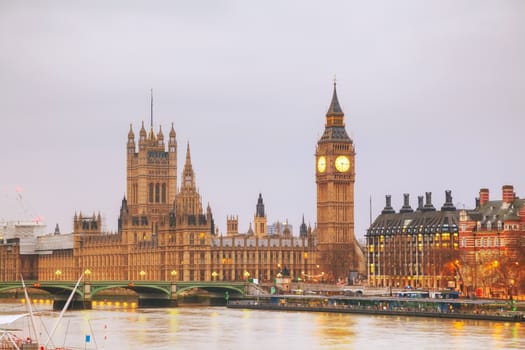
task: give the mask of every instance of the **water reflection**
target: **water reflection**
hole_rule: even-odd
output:
[[[66,344],[83,347],[86,333],[92,335],[93,341],[85,348],[112,349],[236,349],[273,350],[289,348],[298,350],[319,349],[447,349],[525,349],[525,330],[522,324],[483,321],[463,321],[420,318],[321,313],[278,312],[249,310],[232,310],[221,307],[183,307],[170,309],[102,309],[68,312],[54,339],[56,346]],[[26,311],[20,303],[0,304],[0,310],[13,311]],[[45,313],[42,317],[50,329],[56,314]],[[19,327],[25,328],[28,321],[21,321]],[[43,302],[42,308],[49,307]]]

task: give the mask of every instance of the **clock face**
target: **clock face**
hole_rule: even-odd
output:
[[[335,161],[335,165],[336,169],[340,172],[346,172],[349,170],[350,166],[350,161],[348,157],[344,156],[338,156]]]
[[[323,173],[326,169],[326,160],[324,156],[322,156],[318,158],[318,160],[317,167],[319,172]]]

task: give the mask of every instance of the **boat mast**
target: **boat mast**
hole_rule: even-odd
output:
[[[26,303],[28,307],[30,315],[30,318],[34,334],[38,344],[40,344],[39,333],[36,328],[36,324],[32,308],[32,304],[30,299],[28,295],[27,289],[22,275],[20,275],[23,288],[25,297]]]
[[[52,338],[59,324],[73,297],[84,275],[84,273],[82,273],[71,293],[62,310],[50,334],[49,335],[48,339],[44,346],[46,349],[48,344]]]

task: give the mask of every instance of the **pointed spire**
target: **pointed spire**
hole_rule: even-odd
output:
[[[189,166],[191,166],[191,162],[190,147],[189,140],[187,144],[186,160],[186,164]]]
[[[140,128],[139,135],[139,150],[143,150],[145,146],[146,142],[147,133],[144,126],[144,121],[142,121],[141,130]]]
[[[150,126],[153,131],[153,91],[152,87],[150,91],[151,95],[151,104],[150,119],[151,117],[150,122]]]
[[[305,223],[304,217],[304,213],[302,217],[302,222],[300,226],[300,237],[304,237],[306,236],[308,231],[307,227]]]
[[[264,218],[265,216],[265,210],[262,195],[260,192],[259,195],[256,207],[256,215],[254,216]]]
[[[157,137],[158,145],[162,147],[164,146],[164,135],[162,131],[162,127],[160,124],[159,129],[159,131],[157,135]]]
[[[183,170],[183,180],[182,187],[189,188],[194,188],[195,186],[194,173],[191,162],[191,158],[189,142],[188,142],[187,146],[186,159],[185,164]]]
[[[132,124],[130,122],[130,128],[128,134],[128,139],[134,139],[134,133],[132,128]]]
[[[154,143],[156,140],[156,136],[154,132],[153,128],[151,128],[148,136],[148,139]]]
[[[171,125],[171,129],[169,133],[169,140],[168,142],[169,152],[176,153],[176,134],[175,132],[173,122]]]
[[[332,99],[328,110],[326,114],[326,116],[340,116],[344,115],[344,114],[341,108],[338,100],[336,86],[336,82],[334,78],[334,86]]]
[[[334,141],[341,142],[345,142],[352,143],[352,141],[348,135],[345,129],[345,120],[344,114],[339,103],[337,93],[336,87],[336,83],[334,80],[334,85],[332,99],[328,110],[326,114],[326,119],[325,130],[319,142],[320,143],[332,142]]]

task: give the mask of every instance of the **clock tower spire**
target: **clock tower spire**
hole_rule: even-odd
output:
[[[334,83],[332,99],[326,115],[325,128],[324,132],[317,144],[316,152],[317,220],[318,261],[321,269],[331,280],[346,279],[351,271],[361,271],[364,265],[361,252],[355,239],[354,228],[354,194],[355,172],[355,150],[353,141],[348,135],[345,128],[344,114],[339,102],[337,94],[336,83]]]

